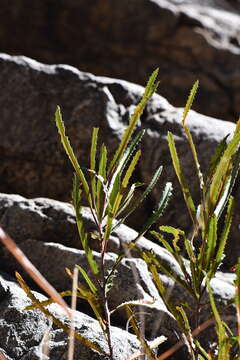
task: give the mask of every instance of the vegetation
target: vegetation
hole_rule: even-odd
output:
[[[151,235],[173,255],[181,270],[181,276],[159,261],[152,251],[143,251],[138,246],[137,240],[147,232],[163,213],[173,192],[172,183],[166,183],[161,197],[152,214],[129,246],[136,248],[146,263],[161,297],[183,332],[189,353],[190,359],[209,360],[215,359],[222,360],[239,359],[240,339],[240,261],[236,266],[236,297],[231,301],[236,303],[236,320],[238,324],[238,334],[234,333],[225,322],[224,315],[219,310],[211,290],[210,281],[215,275],[221,264],[232,221],[234,202],[231,192],[238,174],[240,163],[240,120],[237,124],[235,131],[231,139],[224,138],[218,146],[211,160],[206,175],[202,174],[196,150],[186,119],[198,87],[198,81],[193,87],[183,113],[182,124],[193,157],[193,161],[198,179],[201,198],[199,205],[195,204],[182,170],[174,139],[174,134],[168,132],[168,143],[173,165],[179,181],[188,212],[193,225],[193,231],[190,237],[182,230],[169,226],[160,226],[158,231],[151,231]],[[56,123],[62,144],[74,169],[74,178],[72,196],[79,236],[88,262],[90,276],[79,264],[76,267],[85,280],[85,284],[76,283],[75,296],[88,301],[104,333],[108,346],[110,359],[114,359],[114,349],[112,345],[111,322],[111,315],[116,309],[109,309],[109,291],[113,285],[113,277],[117,275],[117,270],[123,255],[119,256],[111,269],[106,270],[105,259],[111,234],[121,224],[139,207],[155,186],[162,172],[161,165],[156,171],[150,183],[142,192],[141,196],[136,197],[136,192],[143,184],[132,182],[132,176],[141,156],[140,143],[145,131],[136,132],[137,123],[148,101],[158,87],[157,77],[158,69],[150,77],[141,101],[136,107],[113,158],[109,161],[107,147],[102,143],[98,157],[98,128],[93,128],[90,153],[89,167],[86,171],[78,162],[66,133],[59,106],[55,114]],[[164,273],[180,285],[189,295],[194,306],[195,319],[190,318],[187,305],[175,305],[167,295],[167,291],[158,273]],[[157,357],[148,342],[143,337],[131,308],[133,304],[127,303],[118,306],[125,308],[131,320],[132,327],[140,341],[147,358],[162,360],[170,356],[184,344],[180,342],[167,352]],[[196,335],[215,322],[216,338],[218,342],[214,353],[202,346]],[[51,315],[45,307],[53,301],[38,302],[23,280],[18,276],[19,281],[33,302],[31,308],[38,307],[58,325],[69,332],[70,330]],[[87,202],[98,231],[92,235],[86,232],[82,216],[82,208],[83,198]],[[203,298],[207,290],[212,316],[201,323],[201,309],[203,305]],[[101,262],[99,265],[94,258],[91,244],[93,240],[97,242],[101,256]],[[103,352],[93,344],[75,333],[76,337],[86,345],[100,352]],[[221,216],[224,216],[224,224],[221,230],[219,225]],[[165,234],[172,235],[172,241],[167,240]],[[73,292],[67,291],[60,296],[68,296]],[[74,278],[73,271],[68,269],[68,274]],[[186,255],[184,260],[181,254],[183,250]]]

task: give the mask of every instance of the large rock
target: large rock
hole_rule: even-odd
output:
[[[240,110],[239,85],[240,81],[239,64],[240,44],[239,46],[240,0],[122,0],[117,3],[113,0],[96,0],[92,3],[81,0],[63,0],[57,3],[51,0],[32,1],[30,7],[28,0],[23,0],[13,7],[8,0],[2,0],[0,14],[0,48],[12,54],[23,54],[50,63],[67,63],[96,74],[121,78],[143,84],[151,71],[159,66],[161,70],[161,93],[179,107],[185,102],[187,90],[198,77],[200,79],[201,90],[194,107],[205,114],[225,119],[237,120]],[[12,36],[12,29],[17,29],[16,35]]]
[[[102,139],[109,149],[109,157],[113,154],[133,107],[139,100],[143,91],[142,87],[119,80],[96,77],[90,74],[80,72],[74,68],[62,65],[47,66],[23,57],[11,57],[7,55],[0,55],[0,79],[2,86],[0,101],[0,133],[4,134],[0,146],[1,175],[0,191],[19,194],[30,197],[46,196],[60,200],[69,200],[72,186],[72,169],[59,141],[53,118],[57,103],[61,106],[68,134],[83,166],[87,167],[89,163],[89,149],[92,126],[99,126]],[[174,225],[187,231],[191,231],[191,225],[171,162],[167,145],[166,136],[169,130],[174,133],[184,169],[195,201],[199,202],[198,183],[194,168],[192,156],[187,145],[180,123],[182,110],[174,108],[162,97],[155,95],[149,103],[138,126],[146,129],[143,145],[142,161],[138,169],[138,179],[148,184],[154,171],[160,164],[164,165],[164,173],[161,178],[161,182],[172,181],[174,186],[174,195],[166,214],[162,219],[162,223]],[[197,147],[201,165],[205,169],[218,142],[225,136],[234,130],[234,124],[201,115],[191,110],[188,123]],[[230,266],[236,261],[236,255],[239,251],[239,230],[240,216],[239,187],[237,183],[235,191],[237,199],[236,204],[236,212],[228,255]],[[162,191],[158,185],[151,199],[140,212],[128,222],[134,227],[141,227],[140,217],[143,222]]]
[[[40,345],[44,335],[49,328],[50,330],[50,360],[67,359],[68,343],[67,334],[61,329],[53,324],[38,310],[24,311],[25,307],[31,303],[22,289],[8,276],[1,273],[0,278],[1,308],[0,306],[0,354],[3,353],[7,360],[36,360],[43,355],[40,350]],[[75,320],[76,331],[99,347],[105,355],[91,349],[85,346],[77,340],[75,343],[74,360],[82,358],[86,360],[108,360],[108,347],[99,324],[97,321],[86,315],[77,311],[74,316]],[[121,360],[126,357],[131,355],[139,350],[139,343],[135,336],[125,331],[115,327],[111,327],[114,353],[114,360]],[[49,311],[64,324],[69,326],[69,321],[61,308],[54,304],[49,307]],[[34,295],[41,301],[47,298],[42,295],[34,291]]]
[[[69,247],[76,242],[71,240],[76,236],[74,229],[73,210],[70,205],[48,199],[27,200],[21,197],[1,194],[0,201],[0,208],[4,208],[2,217],[1,224],[17,241],[24,252],[40,271],[58,291],[63,291],[71,288],[71,281],[65,272],[65,268],[73,269],[75,264],[80,264],[91,277],[84,252],[75,248]],[[154,285],[145,263],[140,259],[138,251],[126,251],[125,255],[117,269],[117,273],[113,281],[113,287],[109,294],[109,304],[111,310],[125,301],[139,300],[143,303],[135,308],[140,315],[139,321],[149,339],[155,338],[155,336],[164,335],[168,338],[168,345],[177,342],[176,334],[181,337],[178,327],[160,297]],[[218,305],[225,315],[229,315],[231,319],[230,325],[233,330],[235,326],[235,309],[233,305],[226,307],[227,303],[234,297],[235,291],[233,284],[235,278],[234,274],[218,272],[216,276],[211,282],[212,290]],[[185,309],[189,316],[190,323],[195,326],[195,313],[196,303],[182,287],[164,274],[160,273],[161,279],[167,290],[169,298],[175,306],[189,304]],[[122,253],[128,243],[136,237],[136,232],[126,226],[121,225],[110,239],[110,251],[105,257],[105,264],[107,269],[111,268],[116,260],[118,255]],[[175,260],[166,250],[142,237],[137,244],[143,250],[153,250],[161,264],[165,264],[174,272],[182,278],[181,271]],[[29,279],[20,266],[6,249],[1,249],[1,269],[10,273],[18,270],[29,283]],[[205,321],[211,312],[206,292],[202,299],[201,322]],[[122,326],[127,322],[126,313],[117,311],[112,318],[112,324],[116,326]],[[210,330],[207,336],[203,333],[202,344],[207,347],[216,340],[214,333]],[[85,207],[83,214],[87,230],[92,232],[94,228],[89,212]],[[56,236],[48,236],[43,224],[48,229],[50,225],[56,229]],[[80,302],[80,311],[90,312],[85,303]],[[100,254],[94,251],[94,256],[97,262],[100,263]],[[66,240],[65,232],[61,233],[61,228],[68,229],[69,235]],[[79,276],[80,281],[84,282],[83,278]],[[13,222],[7,220],[15,218]],[[36,236],[37,240],[30,239]],[[50,243],[50,238],[55,241]],[[33,225],[31,231],[31,220]],[[62,219],[62,223],[58,219]]]

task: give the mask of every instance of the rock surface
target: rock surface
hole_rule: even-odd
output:
[[[239,85],[240,81],[240,37],[239,33],[240,19],[240,0],[122,0],[117,3],[113,0],[96,0],[92,3],[81,0],[63,0],[57,3],[51,0],[33,1],[29,7],[28,0],[24,0],[12,7],[8,0],[2,0],[0,12],[0,48],[9,53],[29,56],[48,63],[68,63],[86,71],[101,75],[116,77],[143,84],[154,68],[161,67],[161,93],[177,106],[181,106],[186,100],[188,90],[196,79],[200,78],[201,90],[195,105],[195,109],[205,114],[225,119],[236,121],[240,111]],[[13,29],[17,29],[17,36],[12,36]]]
[[[23,290],[10,278],[6,274],[0,273],[0,289],[4,289],[4,294],[1,290],[0,325],[0,350],[7,360],[37,360],[41,355],[41,342],[46,331],[50,328],[50,360],[67,359],[67,346],[68,348],[67,336],[61,328],[57,327],[38,310],[23,311],[25,307],[31,304]],[[103,336],[101,329],[97,321],[86,315],[77,311],[75,314],[75,319],[76,331],[102,349],[105,355],[91,349],[83,345],[78,341],[75,342],[74,360],[78,360],[82,358],[85,360],[108,360],[108,348]],[[112,326],[112,335],[115,352],[114,355],[114,360],[122,360],[139,350],[139,343],[135,336],[125,331]],[[59,306],[54,304],[49,307],[49,311],[64,324],[69,326],[69,321],[63,311]],[[47,299],[42,295],[35,292],[33,293],[40,301]]]
[[[0,224],[15,238],[24,252],[33,263],[58,291],[71,289],[71,282],[64,269],[68,268],[72,270],[75,264],[80,264],[90,276],[85,256],[83,251],[69,246],[71,242],[66,241],[65,234],[61,234],[61,228],[58,224],[59,219],[63,219],[63,225],[69,230],[69,240],[76,235],[73,228],[73,211],[70,205],[48,199],[27,200],[17,196],[0,194],[0,208],[5,208]],[[140,311],[147,316],[139,319],[141,325],[144,319],[145,332],[150,340],[156,336],[165,335],[168,339],[168,344],[176,343],[176,334],[181,337],[178,327],[162,301],[148,272],[146,265],[136,252],[131,251],[131,256],[126,252],[113,281],[113,287],[110,293],[109,303],[111,310],[125,301],[140,300],[145,303],[137,307],[136,312]],[[216,278],[211,280],[212,291],[220,309],[225,306],[234,295],[235,291],[233,284],[235,278],[233,274],[218,272]],[[126,226],[121,225],[109,242],[112,253],[106,254],[106,267],[110,268],[119,254],[123,252],[126,244],[136,237],[136,232]],[[167,290],[169,297],[174,305],[189,304],[186,310],[189,314],[190,319],[194,319],[192,312],[195,307],[194,301],[182,287],[165,275],[160,274],[161,279]],[[176,262],[166,250],[146,239],[141,237],[138,244],[143,251],[153,249],[161,264],[165,264],[181,277],[181,271]],[[2,256],[1,261],[2,268],[10,274],[16,270],[23,274],[25,279],[30,280],[6,249],[1,249]],[[56,234],[54,238],[55,242],[48,242],[49,238],[42,233],[41,218],[39,208],[45,215],[45,224],[47,229],[50,223],[55,224]],[[113,324],[123,326],[126,321],[126,315],[122,311],[114,313]],[[93,227],[88,211],[84,208],[83,217],[86,222],[86,228],[90,231]],[[232,327],[234,327],[235,310],[234,306],[229,306],[223,311],[232,318]],[[201,321],[205,321],[211,311],[210,306],[203,306],[201,313]],[[210,331],[207,337],[203,334],[203,343],[208,347],[209,341],[213,340],[214,332]],[[31,217],[33,225],[31,231],[29,216],[28,217],[29,207],[35,216]],[[101,263],[99,253],[95,252],[94,256],[97,262]],[[80,310],[90,311],[81,301]],[[15,218],[14,224],[6,222],[7,218]],[[22,203],[29,205],[23,208]],[[11,208],[15,211],[11,216]],[[23,214],[26,213],[27,223]],[[18,232],[11,232],[16,228]],[[206,293],[204,302],[208,298]],[[19,209],[21,216],[17,215]],[[18,222],[23,226],[17,226]],[[45,206],[48,211],[44,211]],[[84,280],[80,276],[80,281]],[[68,215],[72,212],[72,216]]]
[[[80,72],[74,68],[62,65],[47,66],[23,57],[12,57],[2,54],[0,58],[0,79],[2,86],[2,92],[0,98],[0,133],[4,134],[0,146],[0,159],[1,163],[0,174],[2,180],[0,186],[0,192],[16,193],[29,197],[37,197],[41,196],[70,201],[71,194],[72,178],[72,169],[67,158],[62,149],[53,120],[54,114],[57,104],[61,106],[68,134],[82,166],[89,167],[89,148],[92,127],[100,127],[101,138],[109,148],[109,158],[119,142],[120,137],[134,107],[143,93],[142,87],[120,80],[96,77],[90,74]],[[139,124],[139,128],[145,128],[146,132],[143,142],[143,150],[142,161],[137,171],[138,180],[149,184],[152,174],[161,163],[165,168],[160,180],[162,184],[167,181],[173,182],[174,195],[167,212],[160,222],[182,228],[188,232],[192,229],[170,158],[166,138],[167,132],[171,131],[175,134],[176,142],[183,166],[195,201],[198,202],[198,182],[194,169],[192,156],[187,146],[180,122],[182,110],[174,108],[162,97],[155,95],[149,103]],[[217,144],[222,138],[234,130],[234,124],[204,116],[192,111],[187,120],[199,153],[200,162],[204,171]],[[236,208],[231,237],[231,245],[228,249],[229,267],[236,261],[236,255],[239,251],[239,231],[240,217],[239,184],[236,184],[235,190],[236,198]],[[150,201],[146,202],[143,209],[129,220],[132,227],[141,227],[139,216],[143,222],[162,192],[158,185]]]

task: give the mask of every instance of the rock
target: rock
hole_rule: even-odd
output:
[[[23,1],[13,8],[7,0],[2,0],[0,18],[0,41],[1,49],[12,54],[24,54],[48,63],[67,63],[96,74],[120,78],[139,83],[144,85],[151,71],[158,66],[161,71],[161,93],[178,107],[185,103],[188,90],[196,79],[200,78],[201,90],[194,107],[205,114],[234,121],[238,118],[240,110],[239,89],[239,65],[240,43],[239,39],[240,11],[240,0],[130,0],[123,0],[117,4],[112,0],[89,2],[82,0],[63,0],[56,5],[54,1],[46,0],[34,3],[29,8],[27,0]],[[17,36],[11,36],[13,27],[18,29]],[[30,92],[25,91],[26,98]]]
[[[142,312],[148,314],[144,320],[147,336],[152,339],[157,335],[166,335],[170,344],[176,342],[175,333],[179,331],[172,317],[161,300],[149,274],[145,263],[140,259],[138,251],[127,252],[118,268],[118,272],[113,282],[114,286],[110,294],[110,308],[113,309],[125,301],[140,300],[147,303],[140,306]],[[89,273],[84,251],[69,247],[65,242],[65,235],[59,232],[55,243],[46,242],[49,238],[43,236],[33,230],[38,228],[37,221],[41,222],[41,216],[39,216],[39,208],[45,213],[44,207],[56,209],[48,212],[53,215],[57,225],[58,218],[64,218],[67,225],[68,219],[63,216],[65,210],[69,214],[71,206],[47,199],[25,200],[25,204],[28,202],[38,215],[31,218],[36,222],[32,228],[32,232],[28,231],[28,236],[39,235],[37,240],[28,239],[19,229],[18,239],[21,248],[34,264],[58,291],[63,291],[71,288],[71,279],[66,275],[65,268],[73,269],[75,264],[79,264]],[[160,272],[160,277],[168,292],[169,298],[175,306],[188,303],[189,307],[184,309],[189,315],[190,322],[194,328],[195,319],[191,311],[196,308],[194,300],[179,284]],[[219,308],[225,307],[227,303],[235,294],[233,283],[235,276],[229,273],[218,272],[216,276],[211,282],[212,290]],[[118,255],[124,251],[125,245],[135,238],[137,233],[125,225],[121,225],[115,232],[110,241],[110,248],[114,253],[106,253],[106,267],[111,268]],[[170,254],[163,248],[144,238],[138,240],[138,246],[143,250],[153,250],[161,264],[165,264],[180,277],[183,277],[179,266]],[[6,249],[2,249],[1,267],[10,273],[16,270],[23,273],[21,268],[12,257]],[[125,312],[116,312],[113,318],[113,324],[118,326],[127,320]],[[89,211],[84,207],[84,218],[86,215],[86,230],[93,228]],[[201,313],[201,321],[205,321],[209,316],[211,310],[209,306],[203,306]],[[25,228],[24,217],[24,211],[28,212],[30,205],[22,211],[22,197],[19,201],[23,230]],[[228,306],[224,313],[230,315],[233,320],[235,317],[235,306]],[[214,340],[214,333],[207,337],[204,335],[202,340],[204,344],[209,345],[209,342]],[[9,195],[2,194],[0,202],[10,204]],[[15,208],[16,214],[18,208],[16,204],[10,206],[3,216],[3,220],[12,216],[6,216],[11,208]],[[94,256],[99,265],[100,262],[100,254],[94,251]],[[81,302],[80,309],[89,312],[89,308],[85,308]],[[208,302],[207,293],[201,303]],[[11,227],[5,229],[11,232]],[[35,200],[39,207],[35,206]],[[59,231],[61,227],[55,227]],[[24,278],[28,278],[24,272]],[[231,328],[235,326],[233,321]],[[69,227],[70,232],[74,229]],[[4,195],[7,200],[4,202]],[[16,219],[21,218],[16,215]],[[72,227],[72,218],[70,218]],[[18,228],[15,223],[14,227]],[[46,228],[48,221],[46,220]]]
[[[0,318],[0,350],[5,356],[7,360],[18,360],[22,359],[27,360],[39,359],[40,353],[40,344],[45,333],[50,326],[50,356],[51,360],[63,359],[67,359],[67,349],[68,347],[67,336],[62,329],[50,324],[50,320],[45,317],[39,310],[34,310],[24,311],[24,308],[30,304],[30,301],[22,290],[13,280],[6,276],[1,274],[0,279],[1,287],[8,287],[8,295],[4,298],[1,297]],[[75,319],[76,331],[102,349],[107,354],[108,348],[101,330],[100,326],[97,321],[82,313],[75,311]],[[114,352],[114,360],[121,360],[139,350],[139,343],[135,336],[125,331],[115,327],[111,327]],[[77,340],[75,344],[74,360],[82,358],[86,360],[108,360],[109,356],[101,354],[83,345]],[[69,326],[69,321],[63,311],[58,305],[53,304],[49,306],[49,311],[63,323]],[[36,297],[41,301],[46,299],[43,295],[33,292]]]
[[[63,65],[48,66],[23,57],[11,57],[7,55],[0,55],[0,80],[3,86],[0,102],[1,115],[0,132],[4,134],[0,147],[0,156],[1,164],[0,175],[3,180],[0,185],[0,192],[17,193],[29,197],[46,197],[69,201],[71,197],[72,179],[72,169],[60,143],[54,123],[52,119],[57,104],[61,105],[68,134],[83,167],[88,167],[91,130],[95,125],[100,127],[101,138],[108,147],[110,159],[118,143],[134,106],[139,100],[143,92],[143,88],[120,80],[96,77],[90,74],[83,73],[71,67]],[[146,132],[143,142],[143,150],[142,161],[135,176],[142,182],[149,183],[152,175],[161,163],[165,168],[160,180],[161,184],[171,180],[175,189],[173,198],[161,223],[179,227],[187,232],[191,231],[191,225],[170,158],[166,138],[167,132],[172,131],[175,135],[179,153],[195,202],[199,202],[198,183],[193,164],[193,160],[180,124],[182,110],[174,108],[162,97],[155,95],[149,103],[139,123],[139,128],[145,128]],[[201,165],[204,172],[218,142],[225,136],[234,131],[234,124],[207,117],[191,111],[187,120],[197,148]],[[236,255],[239,249],[239,227],[240,219],[239,184],[235,185],[236,207],[231,236],[231,245],[228,249],[228,268],[236,262]],[[131,227],[140,228],[139,217],[143,223],[161,194],[161,186],[157,187],[151,198],[128,222]],[[25,136],[31,132],[27,142]],[[11,128],[8,127],[11,120]]]
[[[141,301],[144,305],[135,306],[137,312],[145,314],[138,320],[143,322],[142,326],[146,328],[146,335],[153,340],[156,336],[165,335],[173,345],[177,340],[176,334],[179,330],[177,324],[165,306],[156,289],[149,274],[146,263],[141,259],[123,258],[117,269],[116,275],[113,280],[113,286],[109,293],[109,305],[111,311],[123,303],[131,301]],[[71,248],[58,244],[42,242],[29,239],[21,243],[21,249],[25,254],[41,273],[56,289],[59,293],[60,292],[72,289],[72,280],[66,273],[65,268],[72,270],[76,264],[81,266],[92,280],[97,285],[89,269],[87,259],[84,251]],[[2,259],[4,268],[11,272],[16,270],[22,274],[22,269],[11,256],[9,256],[8,251],[4,249],[4,254]],[[125,310],[115,312],[113,324],[117,325],[126,326],[128,318]],[[110,271],[117,259],[117,255],[109,252],[105,257],[105,261],[106,271]],[[101,265],[101,257],[99,253],[94,252],[94,257],[100,268]],[[84,279],[79,273],[79,280],[82,285],[87,285]],[[80,304],[80,308],[87,304],[85,300]],[[24,273],[24,278],[29,279]]]
[[[0,219],[0,224],[9,235],[19,244],[23,243],[26,239],[34,239],[43,242],[53,242],[78,249],[82,249],[76,225],[74,207],[70,204],[46,198],[27,199],[18,195],[0,194],[0,213],[3,215]],[[125,249],[124,244],[128,244],[137,237],[138,233],[128,226],[122,224],[111,234],[108,251],[118,254],[122,253]],[[138,246],[143,250],[148,250],[153,249],[158,256],[158,253],[162,261],[171,264],[171,268],[178,272],[178,265],[165,249],[143,237],[138,240]],[[97,231],[89,208],[83,207],[82,215],[84,220],[85,229],[89,233]],[[97,241],[93,240],[91,244],[92,249],[99,252],[100,250]],[[131,251],[131,257],[138,257],[139,255],[137,251],[133,249]]]

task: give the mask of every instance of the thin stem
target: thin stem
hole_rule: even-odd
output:
[[[102,299],[103,303],[104,311],[106,326],[106,331],[107,339],[109,350],[109,355],[111,360],[113,360],[113,354],[112,341],[110,325],[110,313],[108,305],[107,288],[107,280],[105,276],[105,256],[107,249],[107,241],[104,241],[104,236],[103,234],[102,223],[98,224],[99,235],[99,239],[102,246],[101,253],[101,268],[102,284],[101,282],[100,287],[102,294]]]

